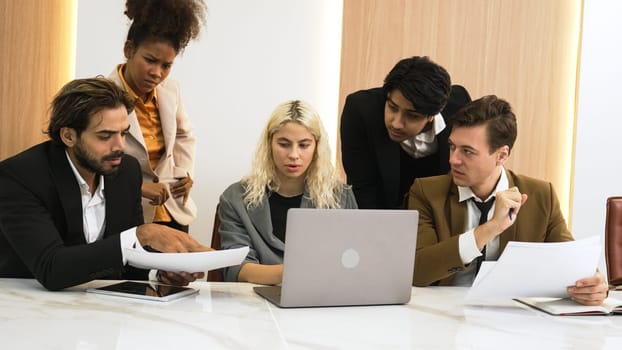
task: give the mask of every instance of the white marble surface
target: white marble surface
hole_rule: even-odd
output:
[[[0,279],[0,348],[5,349],[212,349],[616,349],[622,348],[622,316],[592,317],[556,317],[547,315],[510,301],[504,306],[465,306],[463,300],[466,288],[441,287],[413,288],[411,301],[408,305],[290,309],[279,309],[253,293],[251,284],[195,282],[192,286],[201,290],[199,294],[167,303],[154,302],[84,293],[85,288],[111,283],[108,281],[96,281],[60,292],[45,291],[34,279]]]

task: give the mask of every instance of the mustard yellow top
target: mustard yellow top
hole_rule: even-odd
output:
[[[149,157],[150,166],[152,170],[156,168],[165,150],[165,144],[158,107],[157,98],[157,93],[155,89],[148,95],[146,101],[143,101],[132,89],[126,81],[123,75],[123,70],[126,64],[121,64],[118,69],[118,74],[125,89],[128,93],[135,101],[135,108],[134,110],[142,132]],[[171,222],[172,218],[164,206],[160,204],[155,210],[154,222]]]

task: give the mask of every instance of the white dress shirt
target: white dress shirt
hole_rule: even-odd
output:
[[[497,192],[507,190],[509,187],[508,179],[504,168],[501,166],[501,174],[499,180],[495,189],[489,197],[483,200],[475,195],[469,187],[458,186],[459,202],[467,201],[467,213],[466,232],[462,233],[459,238],[459,251],[463,264],[469,264],[482,255],[481,251],[478,249],[474,234],[474,229],[479,225],[480,211],[470,199],[480,202],[484,202],[495,196]],[[456,273],[453,283],[454,285],[469,286],[473,283],[476,273],[475,264],[470,264],[466,270]],[[500,241],[499,236],[496,236],[486,244],[486,261],[497,261],[499,254],[499,247]],[[487,220],[493,217],[496,200],[489,209]]]
[[[92,196],[89,186],[80,174],[74,165],[66,150],[66,155],[72,170],[80,187],[83,215],[83,223],[84,233],[87,244],[92,243],[103,238],[103,234],[105,230],[105,221],[106,213],[104,185],[104,179],[103,175],[99,175],[99,185]],[[120,233],[121,247],[121,251],[123,259],[123,265],[127,264],[127,260],[123,251],[124,248],[130,248],[143,250],[142,246],[138,242],[136,235],[136,227],[133,227]]]
[[[446,125],[440,112],[434,116],[432,128],[424,132],[418,134],[411,138],[401,142],[400,144],[403,150],[412,157],[417,159],[426,157],[437,152],[438,148],[438,143],[436,139],[436,136],[445,129]]]

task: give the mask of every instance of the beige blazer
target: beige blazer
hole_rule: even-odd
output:
[[[178,84],[175,80],[168,78],[159,84],[156,88],[161,122],[165,145],[165,152],[155,170],[151,169],[143,135],[135,111],[129,115],[130,133],[126,138],[125,152],[135,157],[140,164],[143,176],[143,182],[152,182],[157,178],[159,182],[174,183],[176,177],[181,177],[189,174],[194,180],[194,167],[195,145],[196,141],[192,131],[190,121],[184,109]],[[189,225],[196,217],[196,206],[191,197],[183,206],[183,198],[173,198],[169,191],[169,198],[164,205],[175,220],[182,225]],[[153,221],[155,211],[148,199],[143,198],[142,203],[145,224]],[[108,77],[119,86],[123,87],[116,67]]]
[[[433,177],[416,179],[410,190],[408,208],[418,210],[420,214],[413,284],[417,286],[425,286],[438,282],[442,285],[451,285],[455,273],[466,268],[459,255],[459,235],[465,231],[467,210],[465,202],[459,203],[457,186],[453,182],[451,174]],[[528,195],[528,199],[517,214],[516,221],[500,235],[500,251],[501,253],[509,241],[536,242],[557,242],[573,240],[560,209],[560,205],[551,183],[516,174],[506,169],[509,187],[517,186],[520,192]]]

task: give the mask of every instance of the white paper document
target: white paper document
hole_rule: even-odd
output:
[[[595,275],[602,249],[600,237],[594,236],[589,238],[568,242],[546,243],[509,242],[497,262],[484,262],[466,298],[467,300],[497,298],[542,297],[567,297],[566,286],[574,285],[577,280]]]
[[[238,265],[244,260],[248,253],[250,247],[240,247],[240,248],[203,252],[179,253],[155,253],[124,248],[124,253],[129,265],[139,268],[148,269],[155,269],[173,272],[177,273],[182,272],[187,272],[191,273],[198,272],[203,272],[229,266]]]

